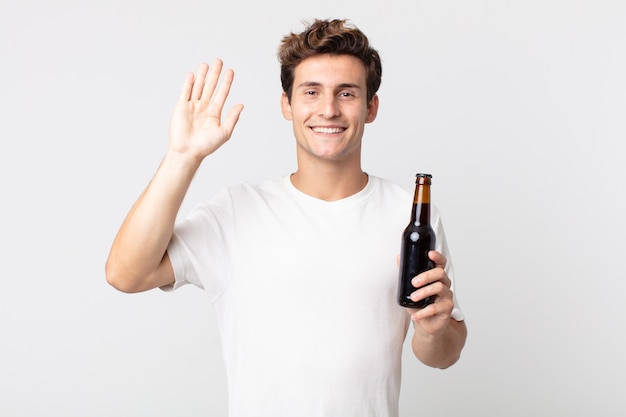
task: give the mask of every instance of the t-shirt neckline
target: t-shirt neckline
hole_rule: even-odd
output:
[[[368,181],[364,188],[352,195],[335,201],[326,201],[309,195],[301,191],[294,186],[290,179],[291,175],[287,175],[283,176],[282,181],[283,187],[296,199],[304,203],[314,205],[323,208],[341,208],[355,205],[367,199],[377,187],[378,181],[377,177],[368,174]]]

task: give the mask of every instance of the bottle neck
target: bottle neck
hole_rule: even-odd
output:
[[[430,225],[430,214],[431,210],[430,203],[430,184],[421,184],[416,184],[411,220],[415,226],[424,225]]]

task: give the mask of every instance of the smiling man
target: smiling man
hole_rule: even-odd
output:
[[[174,221],[198,166],[230,138],[244,106],[235,105],[222,120],[222,110],[234,78],[231,69],[224,72],[221,87],[217,88],[223,62],[201,65],[196,76],[188,74],[170,124],[170,146],[157,172],[124,221],[114,241],[106,265],[107,281],[122,292],[137,292],[157,288],[171,290],[190,283],[208,292],[215,308],[220,327],[228,382],[230,416],[289,417],[393,417],[398,416],[402,346],[412,321],[412,347],[416,357],[430,367],[446,368],[457,362],[467,336],[463,314],[455,300],[451,262],[439,213],[433,208],[432,218],[438,246],[430,255],[437,267],[416,277],[422,287],[412,298],[434,297],[435,302],[422,310],[406,310],[395,303],[398,269],[395,261],[412,198],[411,192],[387,180],[364,172],[361,165],[361,148],[365,125],[375,120],[379,105],[378,92],[382,71],[379,55],[359,29],[342,20],[316,20],[301,33],[285,36],[278,51],[283,89],[281,107],[284,117],[292,123],[297,149],[297,171],[259,184],[243,184],[226,189],[199,206],[184,221]]]
[[[337,200],[354,194],[362,189],[368,181],[367,175],[361,170],[361,147],[365,124],[374,121],[378,107],[378,97],[374,94],[370,99],[367,95],[366,71],[362,61],[357,57],[350,55],[334,55],[324,54],[312,56],[300,62],[294,70],[293,88],[290,96],[285,92],[282,97],[282,111],[285,118],[292,121],[297,145],[298,170],[291,179],[296,188],[312,196],[328,201]],[[329,180],[333,187],[328,187]]]

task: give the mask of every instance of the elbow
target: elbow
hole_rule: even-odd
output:
[[[424,364],[433,368],[446,369],[457,363],[460,359],[467,337],[467,329],[464,321],[457,321],[452,319],[445,335],[433,344],[428,343],[424,345],[414,338],[412,347],[414,355]]]
[[[105,265],[105,275],[107,283],[119,291],[126,293],[135,293],[147,291],[155,288],[168,286],[174,284],[173,272],[171,268],[167,268],[168,263],[162,263],[155,268],[143,268],[129,267],[126,263],[110,256]]]
[[[453,354],[449,354],[445,356],[441,356],[437,355],[436,357],[427,356],[420,354],[420,352],[414,350],[414,354],[417,359],[425,365],[432,368],[444,370],[452,366],[457,363],[460,358],[460,352]]]
[[[444,370],[449,368],[458,362],[460,358],[460,351],[458,354],[453,356],[449,356],[444,362],[440,363],[432,367],[435,367],[439,369]]]
[[[467,338],[467,329],[465,321],[457,321],[453,319],[451,322],[451,327],[454,335],[449,342],[447,351],[447,355],[445,355],[443,361],[436,365],[437,368],[442,369],[446,369],[457,363],[460,360],[462,351],[465,345]]]
[[[105,272],[106,282],[118,291],[126,293],[135,293],[140,291],[133,284],[133,280],[129,279],[129,275],[121,270],[116,264],[109,259],[105,266]]]

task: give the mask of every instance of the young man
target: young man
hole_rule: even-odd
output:
[[[438,211],[431,214],[439,246],[429,254],[437,267],[414,278],[415,287],[431,284],[414,292],[414,300],[434,296],[436,302],[421,310],[404,309],[396,304],[398,268],[396,263],[401,233],[406,225],[412,194],[389,181],[363,172],[361,165],[361,148],[364,125],[375,120],[379,104],[377,94],[382,72],[379,56],[361,31],[341,20],[315,21],[300,34],[286,35],[279,50],[283,91],[282,114],[292,122],[297,149],[297,172],[256,185],[246,184],[228,188],[194,210],[185,220],[175,224],[176,215],[199,164],[230,138],[244,106],[235,105],[221,121],[222,110],[233,79],[233,71],[225,70],[221,86],[217,88],[223,64],[217,59],[211,67],[201,65],[196,76],[188,74],[171,121],[169,149],[150,184],[130,211],[114,241],[106,267],[107,281],[120,291],[135,292],[156,288],[173,289],[190,282],[210,293],[217,313],[228,379],[230,416],[299,417],[397,416],[402,346],[412,319],[413,323],[412,347],[416,357],[428,366],[445,368],[457,362],[467,336],[462,313],[455,302],[448,251]]]

